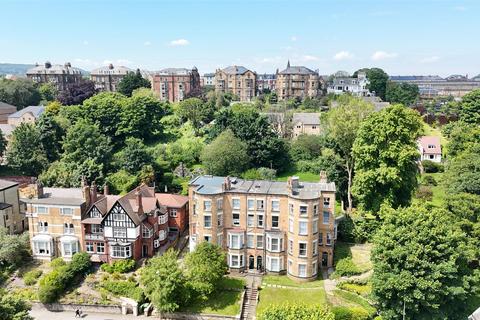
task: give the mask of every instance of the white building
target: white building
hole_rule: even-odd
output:
[[[442,152],[441,147],[440,138],[435,136],[423,136],[418,139],[417,143],[421,157],[420,158],[421,161],[428,160],[433,162],[440,163],[442,159]]]
[[[357,78],[351,77],[346,71],[340,71],[334,74],[333,80],[329,84],[327,89],[327,93],[342,94],[348,92],[355,96],[370,96],[371,94],[367,87],[369,83],[365,72],[358,72]]]

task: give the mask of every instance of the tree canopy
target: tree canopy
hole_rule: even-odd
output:
[[[64,105],[72,105],[81,104],[85,100],[93,96],[96,92],[95,85],[93,81],[89,80],[83,80],[76,83],[71,83],[67,85],[65,89],[59,92],[57,96],[57,100]]]
[[[464,96],[463,96],[461,101],[459,105],[459,119],[467,123],[470,123],[480,125],[480,89],[477,89],[470,92]]]
[[[0,81],[0,101],[16,106],[19,110],[25,107],[30,106],[35,106],[39,104],[41,99],[41,96],[35,84],[31,80],[27,79],[22,79],[12,80],[1,78]]]
[[[388,81],[386,88],[386,101],[387,101],[393,104],[399,103],[405,106],[410,106],[414,104],[418,100],[419,96],[419,87],[415,84],[403,83],[399,83]]]
[[[143,77],[138,68],[135,72],[130,72],[122,78],[118,85],[117,91],[129,97],[131,96],[134,90],[141,88],[150,88],[151,84],[149,80],[144,78]]]
[[[369,81],[368,88],[370,92],[375,92],[376,96],[378,96],[383,100],[387,99],[386,98],[387,83],[389,79],[388,74],[383,70],[379,68],[371,68],[369,69],[365,69],[367,78]]]

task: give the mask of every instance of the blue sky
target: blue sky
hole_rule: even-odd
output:
[[[233,64],[242,65],[262,73],[284,68],[288,59],[295,65],[304,65],[327,75],[341,69],[352,72],[360,67],[382,66],[389,74],[438,74],[444,76],[455,73],[472,76],[480,74],[480,0],[455,1],[451,0],[296,0],[222,0],[157,0],[0,0],[0,62],[27,63],[50,61],[54,63],[68,62],[88,70],[111,62],[128,66],[156,70],[166,67],[198,67],[201,73],[213,71],[217,68]]]

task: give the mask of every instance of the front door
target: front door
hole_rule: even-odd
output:
[[[148,245],[144,244],[143,243],[142,250],[142,257],[148,257]]]
[[[254,263],[254,257],[255,256],[251,255],[249,257],[249,269],[254,269],[255,264]]]
[[[263,266],[262,265],[262,256],[257,256],[257,270],[262,270]]]
[[[323,267],[327,267],[328,263],[328,254],[327,252],[323,252],[322,255],[322,265]]]

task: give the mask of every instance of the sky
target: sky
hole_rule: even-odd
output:
[[[441,76],[460,74],[472,77],[480,73],[480,0],[274,0],[8,0],[0,0],[0,62],[19,63],[70,62],[75,66],[90,70],[110,63],[135,68],[158,70],[168,67],[197,67],[201,74],[231,65],[242,65],[259,73],[275,73],[276,69],[284,69],[288,60],[294,65],[303,65],[324,74],[331,74],[339,70],[351,72],[363,67],[380,67],[391,75],[418,75],[437,74]]]

